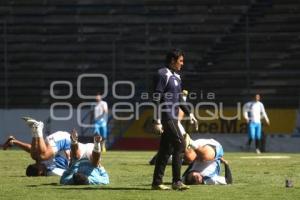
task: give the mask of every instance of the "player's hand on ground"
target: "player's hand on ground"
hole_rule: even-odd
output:
[[[193,113],[191,113],[189,117],[190,117],[190,123],[195,125],[195,128],[197,132],[198,130],[198,122]]]

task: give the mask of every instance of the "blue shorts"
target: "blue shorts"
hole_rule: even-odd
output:
[[[107,137],[107,126],[106,122],[100,121],[101,120],[96,120],[94,124],[94,134],[101,135],[105,140]]]
[[[261,138],[261,123],[251,122],[250,122],[248,126],[248,137],[253,140],[260,140]]]

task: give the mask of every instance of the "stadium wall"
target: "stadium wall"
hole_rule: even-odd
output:
[[[31,137],[30,130],[22,120],[21,116],[31,116],[46,123],[44,131],[46,135],[54,132],[60,130],[68,131],[74,128],[81,130],[77,120],[78,114],[76,109],[71,110],[63,109],[57,109],[53,114],[57,117],[65,117],[70,116],[69,120],[54,120],[50,118],[50,109],[0,109],[0,125],[1,129],[0,140],[2,144],[9,135],[13,135],[18,138],[27,142],[31,142]],[[271,127],[267,127],[264,132],[266,136],[266,147],[267,151],[299,152],[300,132],[300,111],[293,109],[267,109],[271,123]],[[132,121],[130,125],[120,134],[113,131],[112,135],[117,136],[112,146],[113,149],[140,150],[156,150],[159,145],[159,136],[155,135],[151,131],[151,110],[146,110],[141,116],[139,120]],[[243,120],[239,121],[229,122],[217,120],[213,121],[200,121],[200,132],[192,134],[192,138],[215,138],[223,144],[225,150],[230,151],[240,151],[242,145],[244,145],[247,139],[246,129],[238,127],[244,127],[245,123]],[[223,114],[227,116],[232,116],[233,109],[226,109]],[[82,115],[88,111],[82,110],[79,117],[80,120]],[[91,136],[88,132],[85,136]],[[192,133],[192,128],[188,131]]]
[[[207,110],[199,110],[199,116],[203,117],[199,122],[199,132],[191,135],[196,138],[203,138],[208,137],[217,139],[222,143],[231,151],[241,151],[241,145],[244,145],[247,139],[247,125],[243,117],[239,116],[242,113],[237,114],[237,110],[233,108],[224,108],[222,114],[218,113],[219,118],[211,120],[203,119],[209,115]],[[271,123],[271,127],[265,126],[264,129],[264,133],[266,138],[269,142],[266,148],[272,151],[298,151],[298,149],[286,144],[292,144],[296,141],[295,137],[300,131],[300,119],[299,111],[295,109],[269,109],[267,110]],[[159,144],[159,137],[151,132],[152,116],[152,110],[145,110],[139,119],[132,122],[132,123],[122,136],[122,140],[118,140],[114,145],[114,148],[121,149],[141,149],[145,150],[150,149],[154,150],[158,148]],[[187,121],[182,123],[184,124],[188,133],[194,133],[194,128],[190,126]],[[237,119],[226,120],[219,116],[224,116],[229,117],[238,116]],[[282,145],[279,145],[281,140],[292,140],[288,143],[283,142]],[[286,145],[288,146],[281,146]]]

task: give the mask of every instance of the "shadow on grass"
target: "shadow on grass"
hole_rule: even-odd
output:
[[[148,186],[150,189],[151,185],[152,184],[147,183],[149,184],[140,184],[140,186]],[[163,182],[164,185],[171,185],[173,183],[171,182]]]
[[[55,187],[55,189],[68,190],[111,190],[126,191],[131,190],[142,191],[151,190],[150,185],[149,188],[131,187],[112,187],[98,186],[98,188],[95,184],[95,187],[78,186],[70,185],[61,185],[58,183],[46,183],[46,184],[28,185],[26,186],[28,187],[32,187],[32,188],[36,187],[51,186],[58,186],[60,187]]]
[[[130,187],[85,187],[81,188],[77,186],[78,187],[70,187],[66,188],[66,187],[57,188],[55,189],[70,190],[110,190],[115,191],[113,190],[120,191],[135,191],[133,190],[140,191],[144,191],[151,190],[151,188],[146,188]]]
[[[27,185],[27,187],[34,187],[47,186],[60,186],[60,184],[55,182],[56,183],[48,183],[33,185]]]

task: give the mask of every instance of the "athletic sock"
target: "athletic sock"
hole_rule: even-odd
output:
[[[42,130],[38,128],[37,131],[37,137],[43,137],[43,133]]]
[[[32,131],[32,137],[34,138],[38,138],[40,136],[36,133],[38,132]]]
[[[33,128],[32,133],[32,137],[39,138],[43,137],[43,133],[41,129],[37,128]]]

